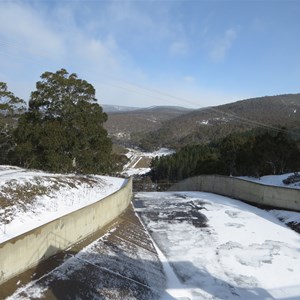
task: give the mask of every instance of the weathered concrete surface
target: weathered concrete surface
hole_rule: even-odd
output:
[[[237,178],[217,175],[203,175],[194,177],[188,178],[176,184],[170,188],[170,191],[201,191],[214,193],[260,205],[269,206],[289,210],[300,211],[300,189],[295,189],[273,186],[265,185]]]
[[[41,263],[37,266],[19,275],[0,286],[0,299],[4,299],[9,296],[25,299],[43,299],[47,300],[68,299],[105,299],[109,300],[122,299],[152,300],[158,298],[165,288],[166,280],[161,264],[147,232],[135,214],[131,204],[127,209],[111,223],[85,240]]]
[[[92,234],[106,225],[121,214],[128,206],[132,197],[132,180],[130,179],[125,186],[118,191],[107,197],[99,201],[74,212],[57,219],[17,237],[0,244],[0,284],[28,269],[35,266],[40,262],[62,250],[66,249],[81,240]]]

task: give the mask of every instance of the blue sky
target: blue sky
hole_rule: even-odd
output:
[[[253,97],[300,92],[300,0],[262,1],[233,1],[225,0],[213,1],[190,0],[141,1],[75,1],[6,1],[0,0],[0,80],[7,83],[9,89],[24,100],[28,100],[41,74],[46,71],[54,71],[64,68],[93,84],[97,92],[99,103],[133,106],[174,105],[197,108],[216,105]]]

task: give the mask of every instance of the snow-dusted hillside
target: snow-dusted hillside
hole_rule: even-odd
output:
[[[0,166],[0,243],[57,218],[99,200],[116,191],[124,184],[125,179],[102,176],[85,176],[53,174],[39,171],[32,171],[10,166]]]
[[[275,175],[269,175],[263,176],[259,178],[253,177],[239,177],[239,178],[259,183],[268,185],[285,187],[290,188],[295,188],[300,189],[300,182],[287,185],[283,183],[283,180],[294,174],[295,173],[287,173],[289,174]]]

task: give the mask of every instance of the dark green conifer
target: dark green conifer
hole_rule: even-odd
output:
[[[16,156],[18,163],[26,167],[36,168],[59,172],[100,173],[106,173],[110,171],[111,167],[111,155],[112,147],[111,140],[107,137],[107,132],[103,127],[103,123],[107,120],[107,116],[103,111],[101,106],[97,103],[94,87],[86,81],[78,78],[76,74],[69,74],[64,68],[54,73],[46,72],[41,75],[41,81],[37,82],[35,91],[31,93],[28,112],[21,117],[15,135],[17,144],[16,151]]]

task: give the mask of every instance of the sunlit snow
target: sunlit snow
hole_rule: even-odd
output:
[[[26,184],[33,187],[42,186],[48,190],[42,195],[36,196],[32,203],[21,202],[15,203],[16,199],[9,199],[9,194],[5,196],[13,203],[9,203],[9,206],[0,208],[0,243],[5,241],[64,215],[97,201],[111,194],[119,189],[124,183],[126,179],[103,176],[88,176],[84,182],[84,176],[54,174],[38,171],[32,171],[10,166],[0,166],[0,192],[2,195],[4,189],[8,186],[13,190]],[[54,185],[59,185],[59,188],[53,188]]]
[[[299,188],[300,190],[300,182],[292,184],[287,185],[283,183],[283,180],[294,174],[295,173],[286,173],[288,174],[276,175],[268,175],[257,178],[258,177],[239,177],[239,178],[255,182],[268,185],[285,187],[292,188]]]
[[[135,197],[136,210],[151,235],[168,279],[168,286],[161,293],[161,300],[182,299],[243,299],[248,300],[257,299],[300,299],[300,235],[288,228],[283,222],[300,222],[300,213],[281,210],[272,210],[268,212],[236,200],[213,194],[198,192],[166,192],[164,193],[138,193]],[[28,206],[26,210],[16,208],[15,213],[8,225],[0,224],[0,242],[40,225],[69,212],[94,202],[119,189],[124,183],[124,179],[99,176],[90,176],[94,183],[93,187],[85,183],[72,187],[66,184],[46,195],[36,198],[33,210]],[[19,185],[38,180],[45,186],[50,185],[51,180],[55,180],[61,175],[21,169],[7,166],[0,166],[0,188],[14,179]],[[282,180],[289,175],[271,176],[255,179],[262,183],[281,185]],[[136,151],[131,151],[131,164],[127,170],[133,169],[139,161],[141,154]],[[170,154],[169,150],[163,150],[154,154],[149,153],[149,157]],[[37,288],[35,295],[36,299],[43,290]],[[79,265],[76,261],[74,272]]]
[[[282,223],[270,213],[236,200],[212,194],[199,192],[181,192],[179,193],[137,193],[136,198],[137,210],[153,238],[168,260],[185,287],[177,287],[180,293],[184,290],[192,295],[190,299],[300,299],[300,236]]]
[[[146,167],[140,168],[137,167],[138,163],[144,158],[151,159],[155,157],[160,157],[166,155],[170,155],[174,153],[174,151],[166,148],[162,148],[157,151],[151,152],[144,152],[134,149],[128,149],[128,153],[126,155],[129,160],[129,161],[124,167],[122,174],[127,176],[142,175],[147,173],[151,171],[150,167]]]

